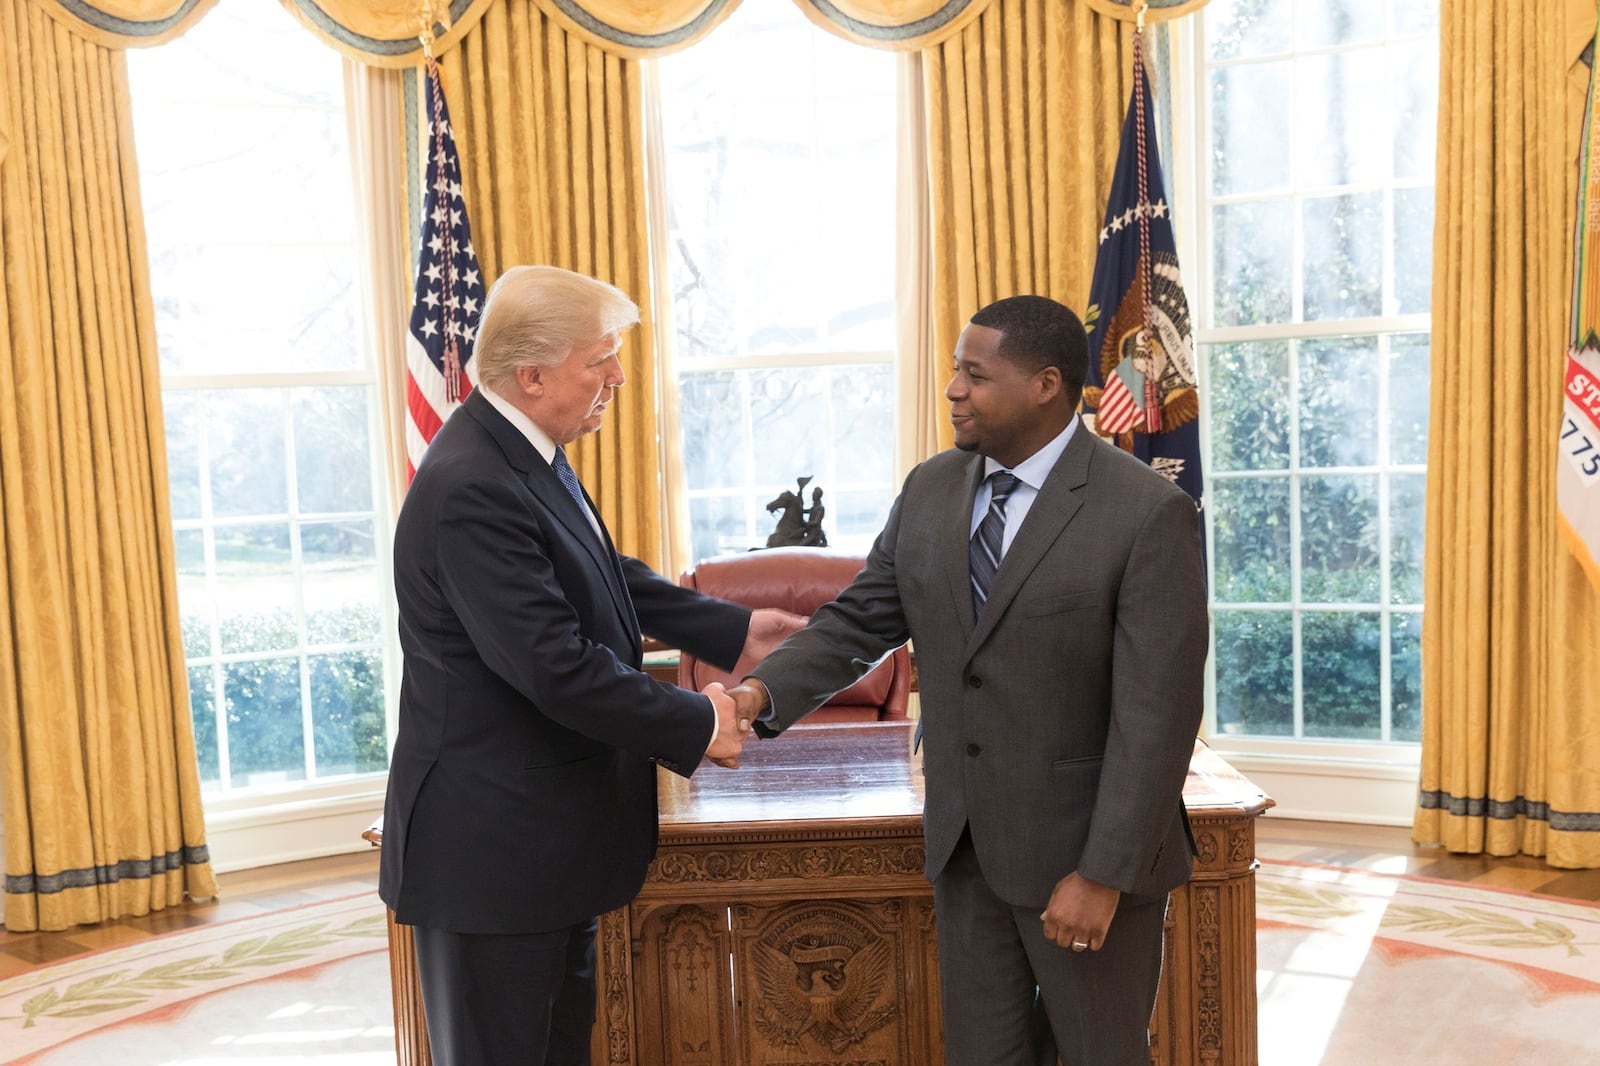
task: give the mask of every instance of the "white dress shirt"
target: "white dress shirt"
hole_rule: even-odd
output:
[[[1010,471],[1019,481],[1006,502],[1001,558],[1005,555],[1045,480],[1063,453],[1081,421],[1076,414],[1061,433]],[[985,457],[985,479],[980,485],[974,501],[969,532],[969,542],[989,509],[992,491],[989,475],[1008,469],[993,458]]]

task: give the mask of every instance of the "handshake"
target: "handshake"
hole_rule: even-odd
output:
[[[711,700],[717,715],[718,730],[706,753],[707,757],[717,765],[730,769],[739,768],[739,756],[752,731],[752,724],[769,705],[768,693],[760,681],[750,680],[728,689],[718,682],[709,683],[702,692]]]
[[[717,716],[717,732],[705,755],[718,765],[731,769],[739,767],[738,757],[751,734],[751,725],[770,704],[769,694],[759,681],[746,681],[730,689],[717,682],[708,683],[703,692],[710,700]],[[805,627],[808,621],[805,617],[774,609],[753,610],[745,643],[733,672],[735,677],[743,677],[789,636]]]

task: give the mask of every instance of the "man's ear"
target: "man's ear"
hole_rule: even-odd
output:
[[[525,396],[536,398],[542,396],[544,389],[544,383],[542,377],[542,367],[536,365],[524,364],[516,367],[514,371],[514,378],[518,391]]]
[[[1046,366],[1037,373],[1037,396],[1042,405],[1051,403],[1064,394],[1065,390],[1060,368],[1052,364]]]

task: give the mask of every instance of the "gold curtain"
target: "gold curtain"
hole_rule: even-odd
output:
[[[571,458],[621,549],[657,567],[663,566],[653,319],[651,315],[653,277],[648,263],[641,74],[638,61],[613,56],[563,30],[527,0],[507,0],[490,7],[477,27],[443,58],[445,92],[461,158],[465,196],[484,279],[490,282],[512,264],[551,263],[617,284],[641,305],[641,324],[627,335],[621,354],[626,380],[602,431],[581,439]]]
[[[12,144],[0,168],[0,314],[0,501],[6,549],[0,559],[0,694],[0,776],[5,788],[5,924],[9,930],[53,929],[147,912],[215,891],[205,840],[178,616],[153,315],[123,56],[75,36],[26,0],[0,0],[0,113]]]
[[[1457,851],[1541,855],[1559,867],[1600,867],[1600,643],[1595,593],[1555,532],[1554,472],[1566,335],[1576,162],[1587,72],[1576,59],[1594,30],[1594,0],[1572,0],[1541,18],[1528,18],[1519,0],[1458,0],[1441,8],[1441,80],[1433,286],[1432,386],[1426,523],[1422,775],[1413,838]]]
[[[934,360],[948,361],[962,327],[976,310],[997,298],[1025,293],[1049,296],[1082,312],[1089,292],[1099,232],[1131,82],[1131,25],[1094,12],[1081,0],[997,0],[976,21],[950,40],[925,52],[932,201],[934,284]],[[942,411],[946,372],[931,375],[931,410]],[[937,434],[940,448],[952,446],[952,427],[941,417]]]

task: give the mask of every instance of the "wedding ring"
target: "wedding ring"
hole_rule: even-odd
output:
[[[1085,951],[1089,946],[1087,942],[1079,940],[1074,940],[1072,943],[1072,949],[1075,951]]]

